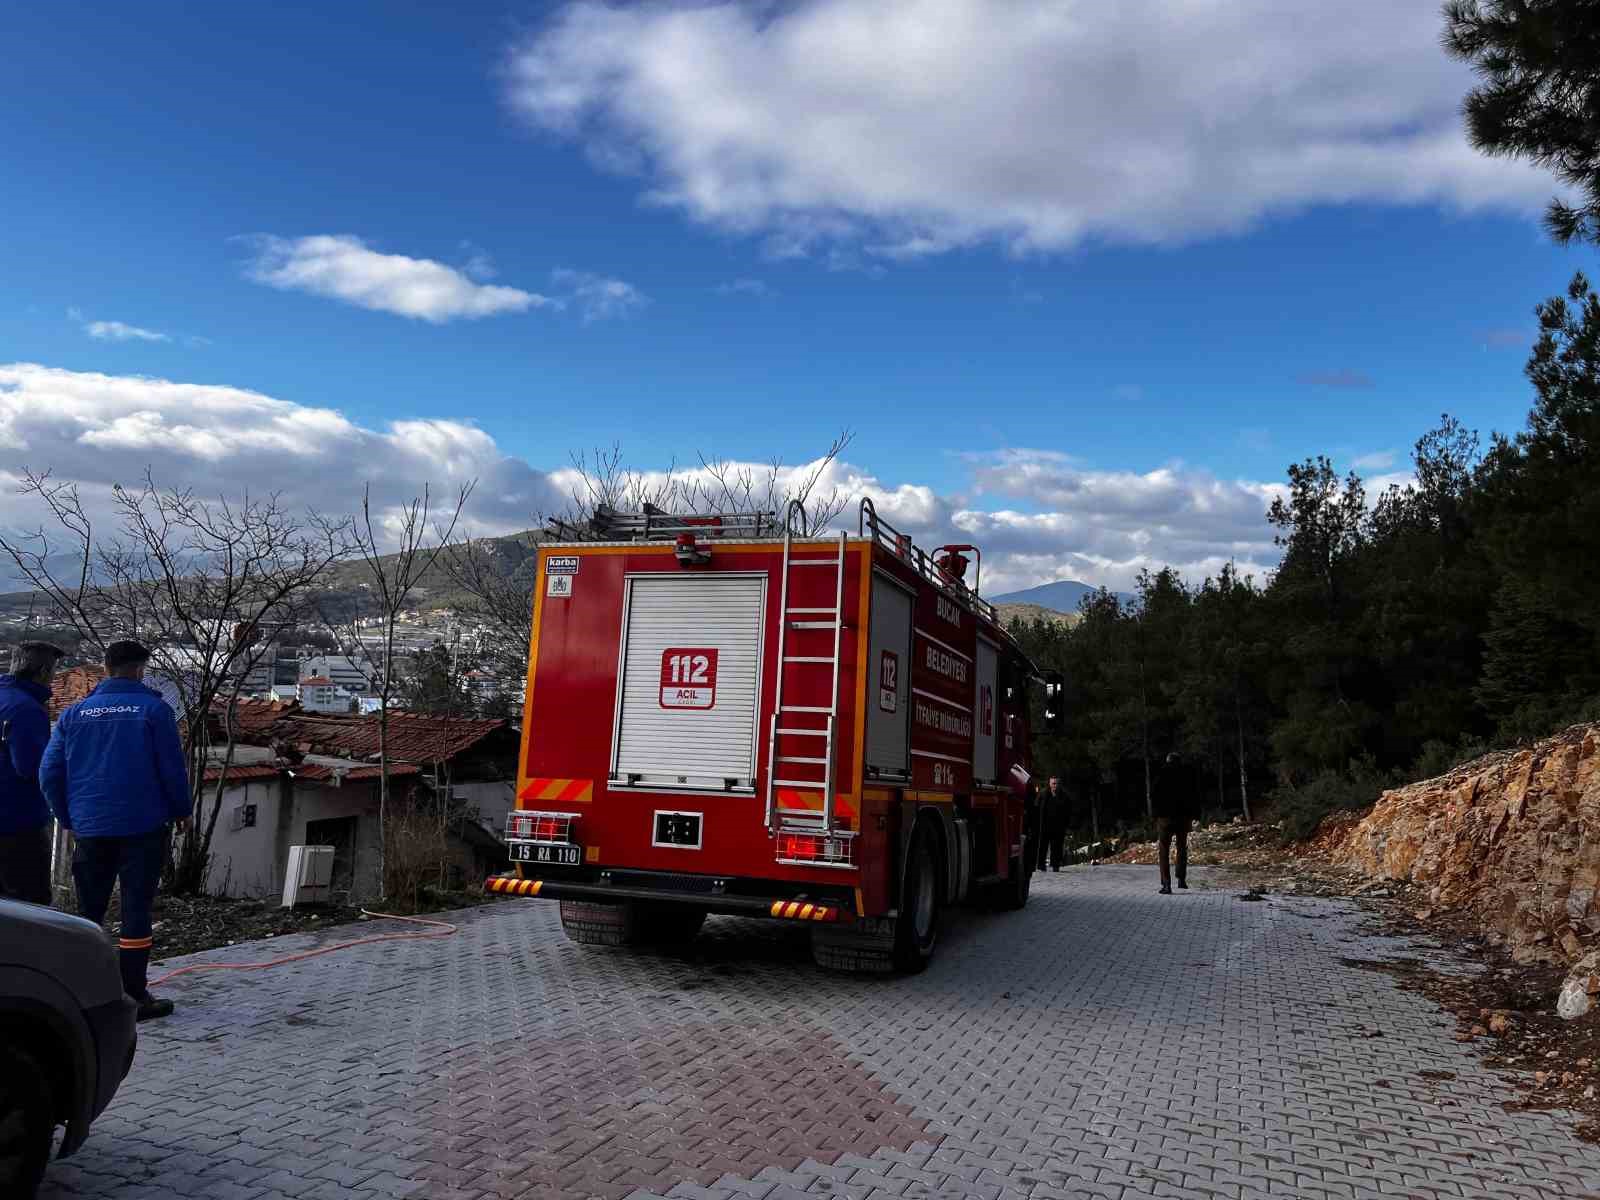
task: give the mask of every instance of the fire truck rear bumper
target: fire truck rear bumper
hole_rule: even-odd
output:
[[[772,896],[740,896],[716,894],[688,894],[675,889],[546,879],[519,879],[513,876],[492,876],[484,882],[486,892],[531,898],[616,903],[634,901],[687,904],[711,913],[749,917],[815,922],[854,921],[854,910],[832,900],[814,900]]]

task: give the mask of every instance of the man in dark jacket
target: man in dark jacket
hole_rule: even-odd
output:
[[[1040,870],[1051,869],[1059,871],[1064,861],[1064,846],[1068,825],[1068,802],[1058,777],[1051,776],[1040,795],[1041,820],[1043,837],[1040,866]]]
[[[1157,773],[1153,785],[1152,801],[1159,842],[1160,894],[1172,895],[1172,872],[1170,862],[1172,844],[1176,840],[1177,852],[1176,873],[1178,889],[1187,889],[1187,838],[1194,815],[1192,781],[1176,752],[1169,754]]]
[[[62,712],[46,750],[40,772],[40,785],[56,817],[76,835],[73,869],[80,915],[99,924],[104,920],[114,882],[121,885],[120,957],[125,991],[138,1002],[140,1021],[170,1014],[172,1002],[152,998],[147,987],[147,966],[153,944],[151,908],[170,842],[170,825],[187,826],[190,808],[187,772],[174,712],[164,699],[141,681],[151,652],[135,641],[117,641],[107,647],[104,659],[107,677],[88,697]]]
[[[10,674],[0,675],[0,781],[0,896],[49,906],[53,899],[50,875],[50,811],[39,788],[37,773],[50,735],[48,708],[53,673],[63,651],[50,643],[33,641],[20,644],[12,653]]]

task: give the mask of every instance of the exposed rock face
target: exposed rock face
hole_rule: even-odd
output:
[[[1557,1009],[1558,1015],[1565,1019],[1572,1020],[1583,1016],[1600,1005],[1600,951],[1595,951],[1584,956],[1570,971],[1559,993]]]
[[[1526,750],[1490,755],[1463,766],[1442,777],[1390,791],[1358,823],[1326,827],[1318,841],[1334,861],[1371,875],[1429,886],[1433,907],[1476,910],[1489,933],[1501,935],[1518,961],[1573,962],[1600,938],[1600,725],[1580,725]]]

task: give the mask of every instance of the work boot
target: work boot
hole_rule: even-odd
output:
[[[1188,886],[1186,880],[1180,879],[1177,883],[1178,889],[1184,890],[1188,890]]]
[[[137,998],[138,1003],[137,1018],[139,1022],[167,1017],[174,1011],[174,1004],[171,1000],[155,998],[147,991]]]
[[[1160,888],[1158,894],[1165,895],[1169,895],[1173,894],[1172,888],[1168,885],[1163,884]]]

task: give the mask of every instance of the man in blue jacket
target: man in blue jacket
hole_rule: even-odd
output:
[[[52,816],[38,785],[38,770],[50,734],[48,710],[52,676],[63,651],[50,643],[33,641],[21,643],[12,654],[10,674],[0,675],[0,896],[48,906],[52,901],[49,825]]]
[[[170,825],[186,827],[191,809],[184,755],[173,710],[161,696],[142,682],[150,651],[135,641],[116,641],[105,649],[106,678],[88,697],[62,712],[45,752],[40,771],[40,786],[55,816],[76,835],[73,868],[80,915],[99,924],[104,920],[114,882],[121,885],[120,960],[125,991],[139,1003],[139,1020],[167,1016],[173,1009],[170,1001],[153,999],[147,988],[147,968],[153,942],[151,909],[170,843]]]

